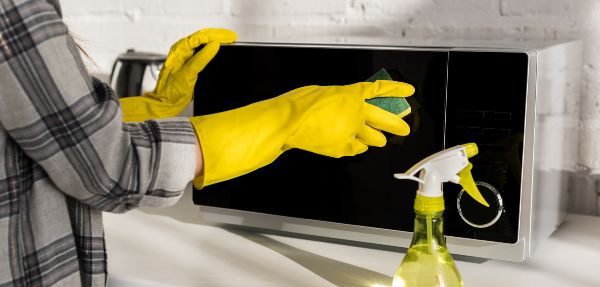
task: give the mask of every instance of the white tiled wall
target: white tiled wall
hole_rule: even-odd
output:
[[[489,38],[561,39],[577,37],[584,41],[584,61],[582,69],[583,80],[581,109],[578,168],[573,185],[577,186],[572,206],[574,211],[598,215],[597,175],[600,175],[600,52],[600,1],[592,0],[343,0],[109,0],[102,1],[82,0],[62,0],[64,20],[80,38],[101,72],[107,73],[117,55],[129,48],[166,54],[171,44],[180,38],[200,28],[207,27],[223,27],[232,29],[239,33],[240,40],[267,39],[302,36],[332,36],[342,40],[349,36],[426,38],[430,37]]]

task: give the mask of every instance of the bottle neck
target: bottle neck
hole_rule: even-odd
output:
[[[415,209],[414,233],[413,236],[412,245],[426,245],[434,247],[446,247],[446,245],[443,230],[443,222],[442,211],[436,212],[423,212]]]

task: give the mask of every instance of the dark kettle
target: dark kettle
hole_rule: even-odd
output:
[[[159,73],[166,59],[165,55],[143,52],[137,52],[133,49],[129,49],[124,53],[119,55],[113,65],[110,76],[110,84],[120,98],[141,95],[145,92],[153,90],[158,80]]]

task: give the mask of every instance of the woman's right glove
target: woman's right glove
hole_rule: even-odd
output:
[[[140,96],[121,98],[120,101],[123,112],[123,122],[140,122],[150,119],[156,119],[174,117],[180,114],[192,100],[195,86],[198,75],[214,57],[217,53],[221,44],[232,43],[238,38],[234,31],[220,28],[205,28],[181,39],[171,46],[170,51],[160,72],[155,89]],[[205,44],[199,51],[194,53],[197,48]]]
[[[402,136],[408,135],[410,130],[406,122],[399,116],[365,102],[366,99],[381,97],[406,97],[414,94],[414,88],[406,83],[384,80],[380,80],[373,83],[364,82],[343,86],[307,86],[293,90],[277,97],[232,110],[219,113],[189,118],[198,136],[204,162],[204,174],[194,179],[194,185],[197,189],[251,172],[272,162],[286,150],[296,148],[331,157],[352,156],[366,151],[370,145],[380,147],[386,145],[386,139],[381,130]]]

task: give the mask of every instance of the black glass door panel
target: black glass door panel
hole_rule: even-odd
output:
[[[412,231],[413,221],[413,204],[417,183],[394,179],[392,174],[405,171],[426,156],[443,149],[444,135],[444,124],[448,52],[438,51],[419,51],[329,47],[261,47],[234,45],[223,46],[217,55],[199,75],[195,91],[194,114],[203,115],[232,109],[258,101],[274,97],[296,88],[308,85],[343,85],[363,81],[382,68],[386,69],[394,80],[402,81],[415,85],[416,94],[408,99],[413,113],[405,118],[411,127],[411,134],[405,138],[386,134],[389,143],[383,148],[372,147],[363,154],[352,157],[334,159],[300,150],[288,150],[272,164],[246,175],[194,191],[194,200],[196,204],[285,216],[397,230]]]

